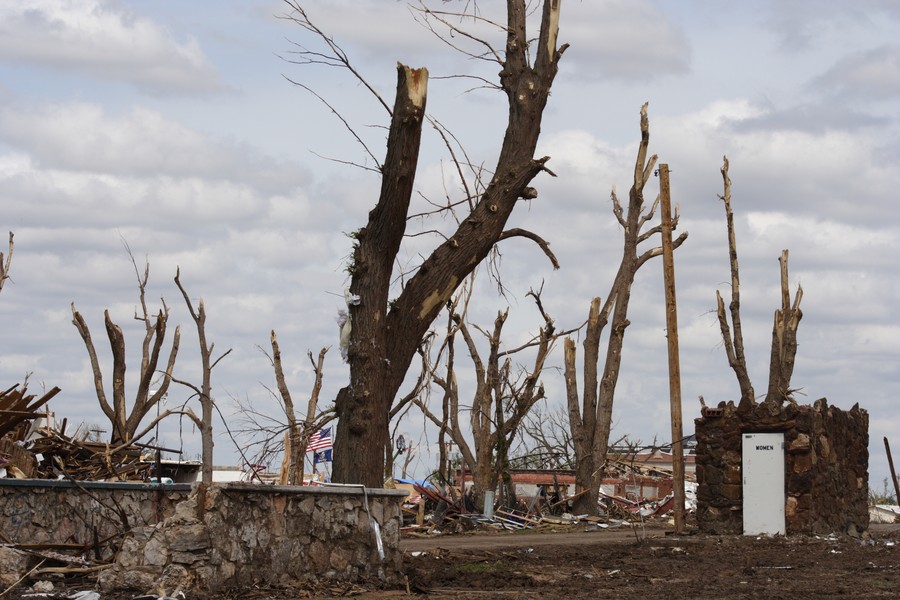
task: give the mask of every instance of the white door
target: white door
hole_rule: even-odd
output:
[[[743,509],[743,529],[745,535],[754,535],[765,534],[772,535],[785,535],[785,470],[784,433],[744,433],[742,443]]]

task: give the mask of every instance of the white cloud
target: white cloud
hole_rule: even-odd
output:
[[[59,71],[80,71],[96,78],[126,82],[153,93],[192,93],[215,91],[223,88],[218,75],[207,60],[196,40],[192,38],[179,42],[152,21],[128,10],[116,1],[90,0],[18,0],[0,4],[0,60],[15,63],[29,63]]]
[[[252,182],[264,189],[283,189],[293,187],[306,179],[306,170],[296,165],[282,164],[247,146],[213,139],[155,111],[137,106],[122,114],[110,114],[99,105],[87,103],[65,103],[24,107],[16,104],[0,106],[0,140],[30,154],[34,163],[41,168],[79,172],[142,177],[157,175]]]
[[[790,3],[779,0],[769,0],[764,19],[765,26],[777,35],[782,48],[792,51],[822,50],[838,39],[845,39],[857,40],[872,36],[873,32],[881,31],[891,36],[895,27],[894,21],[900,19],[900,10],[894,0],[857,0],[853,2],[838,2],[830,3],[825,11],[820,0],[794,0]]]
[[[837,62],[826,71],[812,80],[811,85],[815,88],[849,99],[876,100],[889,100],[900,97],[900,45],[891,44],[853,53],[848,55]]]
[[[560,40],[572,44],[562,61],[563,68],[576,67],[578,76],[590,80],[610,80],[645,81],[688,72],[691,62],[691,48],[685,33],[667,18],[663,11],[647,0],[613,0],[600,3],[596,2],[567,3],[562,9],[564,15],[561,26]]]
[[[753,237],[753,243],[775,248],[783,241],[792,237],[802,239],[820,249],[815,254],[807,257],[807,264],[836,269],[843,269],[858,266],[860,256],[867,257],[866,264],[872,267],[880,266],[885,267],[891,266],[895,256],[900,250],[900,228],[877,229],[839,222],[819,219],[813,216],[791,215],[781,212],[752,212],[746,214],[750,233]]]

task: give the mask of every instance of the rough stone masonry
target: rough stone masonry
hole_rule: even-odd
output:
[[[697,443],[697,522],[702,532],[716,534],[741,534],[743,529],[742,494],[742,433],[785,433],[785,513],[787,533],[824,534],[835,532],[856,535],[868,529],[868,413],[857,405],[847,411],[831,406],[823,398],[810,405],[787,404],[779,406],[768,403],[735,407],[733,402],[721,402],[716,409],[704,409],[702,417],[695,420]]]
[[[69,542],[95,539],[93,527],[120,528],[122,542],[103,547],[104,557],[115,561],[100,573],[99,582],[103,590],[128,588],[148,592],[200,589],[209,591],[259,583],[294,585],[313,579],[349,581],[377,580],[388,584],[399,580],[402,557],[399,547],[400,504],[406,493],[402,491],[335,486],[311,487],[228,484],[181,486],[52,482],[21,480],[15,485],[0,485],[0,512],[8,523],[15,523],[13,541]],[[127,517],[127,526],[116,524]]]

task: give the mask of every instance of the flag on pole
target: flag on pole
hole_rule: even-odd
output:
[[[313,464],[315,465],[319,463],[332,461],[332,449],[328,448],[330,449],[316,451],[313,456]]]
[[[331,434],[331,427],[327,427],[322,429],[314,434],[310,439],[307,447],[307,451],[316,452],[316,451],[329,449],[333,446]]]

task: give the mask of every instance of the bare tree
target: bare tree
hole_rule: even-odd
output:
[[[602,305],[599,297],[593,299],[589,312],[584,343],[583,396],[579,405],[575,341],[567,337],[564,346],[565,376],[569,417],[576,456],[576,498],[573,510],[578,513],[596,514],[598,494],[609,441],[614,397],[619,375],[626,328],[631,324],[627,317],[633,283],[637,272],[647,261],[663,253],[660,245],[639,253],[639,246],[661,232],[661,224],[644,229],[653,217],[659,202],[658,196],[649,210],[645,213],[644,188],[653,173],[657,158],[656,154],[647,158],[649,143],[649,122],[645,103],[640,112],[641,139],[635,165],[633,182],[629,195],[627,213],[623,210],[614,188],[611,195],[614,215],[623,229],[624,237],[622,259],[606,300]],[[599,372],[601,334],[611,318],[611,322],[602,377]],[[682,233],[672,244],[677,249],[687,238],[687,233]],[[677,209],[672,229],[677,228],[678,216]]]
[[[790,385],[797,348],[797,329],[802,316],[800,305],[803,294],[802,286],[798,288],[792,304],[790,295],[788,276],[788,250],[784,249],[779,259],[781,280],[781,307],[775,311],[770,359],[769,382],[765,403],[773,408],[780,407],[785,401],[794,402]],[[721,295],[717,290],[717,315],[729,364],[735,372],[741,391],[740,409],[747,410],[757,403],[748,372],[744,353],[740,314],[740,289],[738,257],[731,200],[731,181],[728,173],[729,163],[727,157],[723,157],[722,175],[724,191],[719,197],[725,204],[731,274],[732,299],[729,307],[733,325],[733,338]]]
[[[215,343],[208,343],[206,335],[206,314],[204,300],[200,299],[196,311],[180,279],[180,268],[177,268],[174,280],[184,299],[190,314],[195,323],[198,334],[202,374],[202,382],[200,387],[181,380],[173,380],[192,389],[200,399],[201,407],[200,423],[197,424],[201,434],[202,457],[201,462],[202,483],[207,484],[212,482],[214,440],[213,439],[212,417],[214,408],[214,400],[212,396],[211,376],[213,368],[226,356],[230,353],[231,348],[216,359],[212,359]]]
[[[426,101],[427,71],[399,65],[397,90],[393,109],[385,106],[392,115],[384,163],[380,167],[382,191],[365,227],[358,231],[352,258],[350,291],[361,300],[348,308],[352,326],[349,345],[350,383],[338,393],[335,404],[339,420],[335,445],[334,480],[380,487],[385,455],[372,449],[385,447],[389,440],[388,420],[392,404],[425,333],[461,282],[487,257],[499,241],[514,234],[505,225],[520,199],[536,198],[537,192],[529,184],[543,170],[549,158],[534,158],[542,117],[565,45],[557,48],[560,0],[544,0],[539,36],[530,38],[525,26],[530,3],[525,0],[506,0],[507,24],[501,29],[506,37],[505,53],[498,52],[487,40],[474,40],[486,51],[480,56],[500,67],[500,87],[506,94],[509,106],[506,132],[493,177],[479,195],[465,199],[472,209],[455,230],[427,256],[403,287],[395,301],[388,303],[395,261],[404,237],[415,176]],[[331,62],[350,67],[345,57],[329,36],[313,31],[325,39]],[[293,1],[296,19],[308,29],[309,19]],[[322,54],[310,57],[321,63]],[[451,25],[453,36],[460,31]]]
[[[318,400],[322,386],[324,361],[328,348],[321,348],[316,361],[311,352],[307,353],[314,375],[314,380],[307,406],[305,418],[302,424],[297,419],[292,398],[284,376],[280,350],[274,329],[271,333],[272,362],[276,377],[276,381],[287,422],[287,432],[284,453],[285,458],[282,468],[282,483],[293,485],[302,485],[304,470],[304,460],[310,437],[328,421],[322,419],[322,415],[317,415]],[[333,418],[329,413],[328,418]]]
[[[469,443],[462,424],[463,405],[461,406],[455,366],[450,353],[441,375],[436,365],[429,367],[431,381],[443,391],[448,407],[447,416],[437,416],[423,401],[417,401],[427,418],[447,433],[459,449],[467,466],[472,469],[475,505],[481,506],[484,491],[495,489],[502,479],[504,485],[502,491],[508,504],[514,504],[514,493],[510,485],[508,451],[516,436],[520,425],[533,406],[544,397],[544,387],[539,381],[547,358],[558,336],[553,321],[542,308],[539,292],[531,292],[545,322],[537,334],[531,341],[516,348],[504,350],[501,338],[503,327],[508,317],[508,310],[499,312],[490,333],[472,324],[488,341],[488,355],[483,357],[473,336],[470,327],[460,315],[454,313],[447,335],[447,347],[452,349],[457,332],[462,336],[474,365],[476,385],[469,410],[469,425],[473,442]],[[530,367],[513,368],[512,356],[531,347],[535,348],[534,359]]]
[[[180,341],[180,327],[176,327],[162,379],[156,390],[151,391],[151,383],[155,375],[164,343],[169,315],[169,309],[164,300],[155,317],[151,318],[145,296],[149,275],[149,263],[145,262],[144,270],[141,275],[129,248],[129,255],[134,266],[139,288],[140,312],[136,310],[134,318],[143,324],[145,333],[142,344],[142,356],[139,374],[139,381],[134,400],[129,410],[126,399],[126,362],[125,339],[122,329],[112,321],[108,310],[104,311],[104,319],[113,357],[112,386],[112,404],[108,401],[100,365],[87,323],[72,303],[73,323],[81,336],[88,353],[94,378],[95,389],[101,409],[112,425],[111,442],[116,445],[130,442],[135,439],[138,428],[145,417],[158,404],[168,391]]]
[[[516,468],[529,468],[574,469],[576,463],[574,443],[572,437],[567,408],[562,407],[552,411],[536,407],[526,416],[520,428],[519,451],[511,461]]]
[[[0,291],[1,291],[6,280],[9,279],[9,273],[14,247],[14,235],[12,231],[9,232],[8,252],[4,258],[4,253],[0,252]]]
[[[255,402],[236,400],[240,416],[239,427],[233,430],[239,436],[251,439],[244,447],[252,457],[248,462],[269,465],[280,455],[282,459],[280,480],[280,484],[301,485],[304,472],[304,460],[311,437],[334,418],[333,406],[320,411],[318,405],[324,374],[324,358],[330,348],[322,348],[315,359],[311,352],[306,352],[313,369],[314,377],[305,415],[298,416],[292,395],[286,383],[279,344],[273,330],[271,339],[273,354],[260,347],[272,365],[276,380],[276,390],[264,385],[271,396],[279,403],[283,417],[258,409]]]

